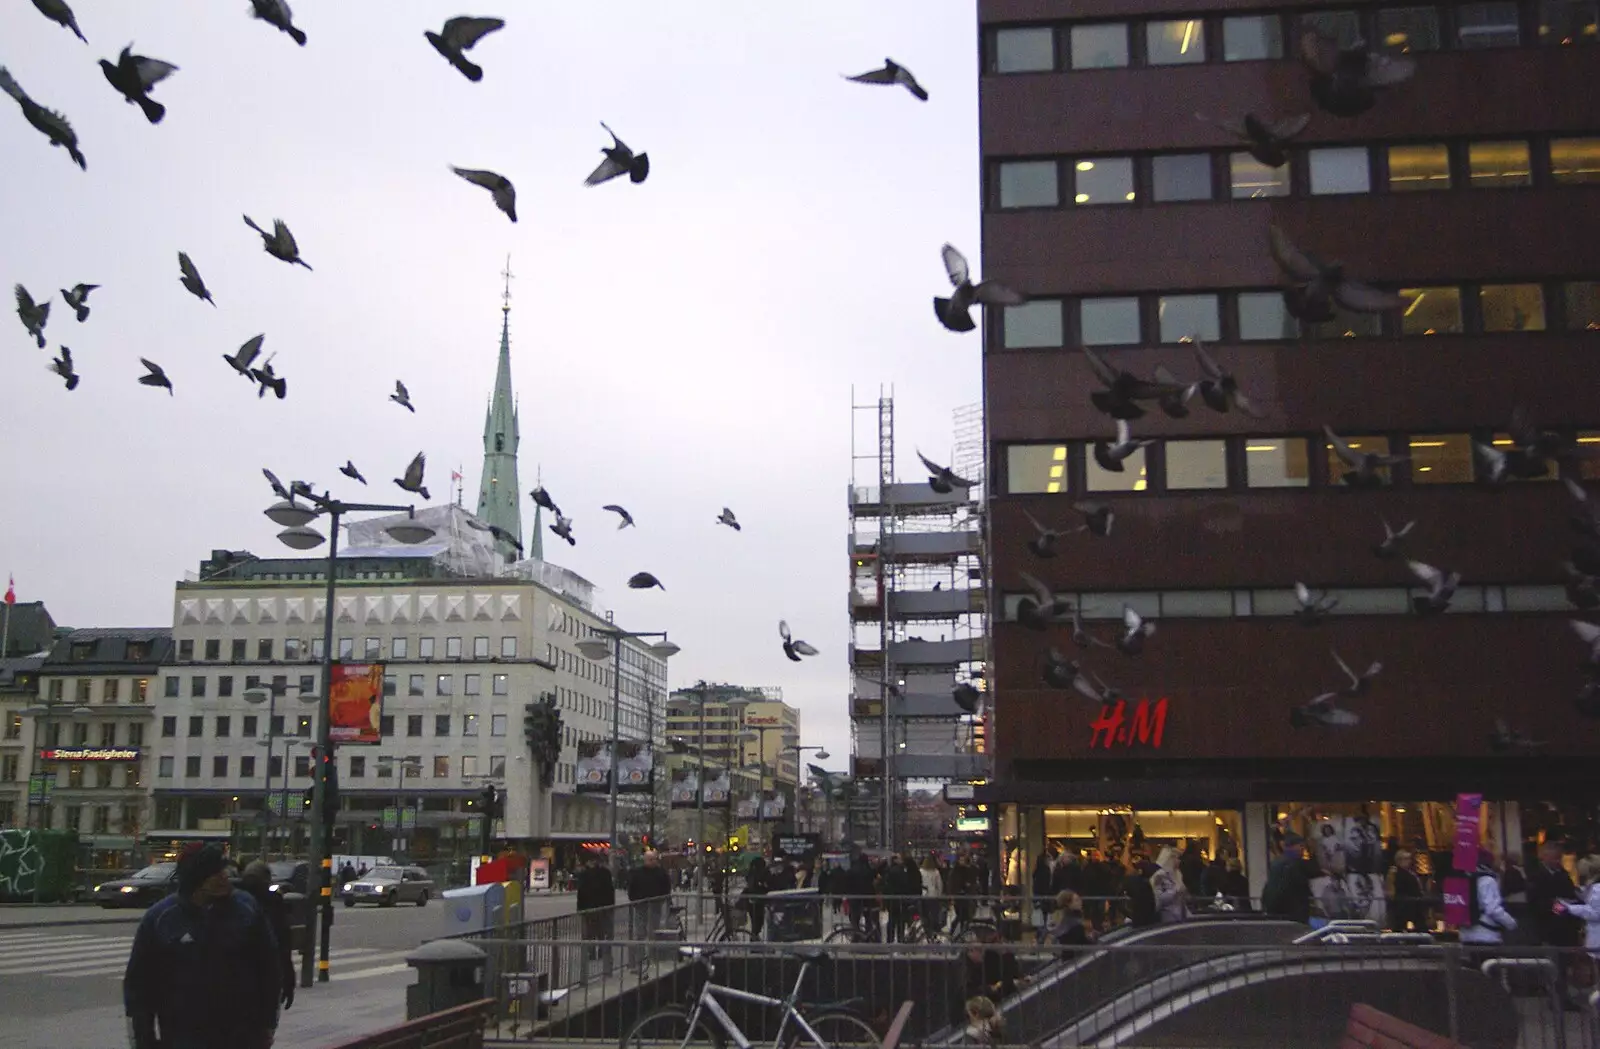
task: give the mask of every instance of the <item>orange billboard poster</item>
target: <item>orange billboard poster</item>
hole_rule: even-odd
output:
[[[332,669],[329,710],[331,740],[337,744],[379,744],[381,739],[380,727],[384,674],[384,664],[334,664]]]

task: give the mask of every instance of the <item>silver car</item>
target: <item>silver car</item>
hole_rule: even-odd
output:
[[[352,907],[359,903],[372,903],[388,907],[404,901],[423,907],[437,890],[434,883],[423,869],[415,866],[384,866],[375,868],[362,877],[343,884],[340,895],[346,907]]]

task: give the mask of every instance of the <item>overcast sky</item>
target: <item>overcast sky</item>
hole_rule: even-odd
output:
[[[0,324],[0,382],[6,390],[0,560],[22,600],[43,599],[58,622],[75,626],[170,625],[173,584],[216,547],[280,556],[260,468],[320,481],[342,496],[404,501],[391,479],[422,449],[435,502],[443,500],[460,465],[474,506],[500,329],[500,270],[511,253],[513,380],[521,404],[521,487],[531,489],[536,472],[575,521],[576,549],[545,536],[551,558],[593,580],[628,629],[667,629],[684,650],[671,664],[674,686],[707,679],[780,687],[803,710],[806,741],[847,755],[846,487],[851,475],[851,386],[862,403],[893,383],[901,476],[916,476],[916,445],[937,458],[951,453],[953,408],[979,400],[979,338],[940,329],[929,301],[946,283],[937,252],[946,239],[978,257],[977,45],[972,5],[954,0],[586,1],[576,4],[295,1],[308,47],[249,17],[246,0],[71,0],[88,46],[20,0],[0,4],[0,61],[36,101],[68,116],[89,163],[82,173],[0,97],[0,277],[55,299],[46,337],[72,347],[83,383],[69,395],[13,314]],[[113,91],[96,66],[127,45],[181,67],[153,93],[170,111],[155,128]],[[470,54],[487,75],[471,84],[430,48],[422,33],[463,12],[508,19]],[[288,401],[260,400],[219,358],[261,331],[290,387]],[[648,182],[582,186],[608,142],[601,119],[653,162]],[[270,259],[241,215],[288,221],[314,273]],[[483,191],[453,177],[446,165],[497,169],[517,184],[519,223],[511,225]],[[879,66],[887,54],[915,71],[932,100],[840,79]],[[775,628],[783,616],[823,654],[799,666],[783,658]],[[177,251],[194,258],[219,308],[195,300],[178,285]],[[97,282],[89,321],[77,324],[57,289]],[[141,355],[166,366],[177,395],[136,385]],[[599,505],[616,500],[634,512],[639,528],[618,534]],[[658,574],[668,591],[628,592],[623,582],[641,568]],[[366,492],[335,473],[349,456],[374,483]],[[415,416],[386,400],[396,378],[413,391]],[[712,524],[725,503],[746,523],[741,535]]]

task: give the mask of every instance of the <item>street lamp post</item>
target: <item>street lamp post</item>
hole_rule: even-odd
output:
[[[54,772],[44,760],[39,728],[39,717],[44,719],[43,742],[48,742],[48,737],[55,723],[54,718],[56,709],[68,705],[64,699],[46,699],[45,704],[26,707],[19,713],[35,718],[35,739],[29,767],[30,828],[33,824],[31,800],[33,781],[37,776],[40,782],[38,830],[48,830],[50,786],[54,783]],[[43,865],[34,875],[33,902],[40,903],[43,879]],[[70,712],[73,719],[80,720],[92,716],[93,712],[89,706],[75,705]]]
[[[435,530],[416,521],[414,506],[347,502],[311,492],[298,484],[290,490],[311,505],[301,505],[292,498],[275,504],[264,512],[274,523],[285,526],[278,539],[295,550],[310,550],[321,544],[325,538],[308,524],[317,517],[326,515],[328,524],[321,694],[318,698],[316,753],[322,758],[313,764],[313,810],[311,816],[307,895],[321,915],[320,939],[315,968],[319,982],[329,980],[329,954],[332,911],[330,842],[325,840],[324,815],[327,786],[324,771],[333,758],[330,717],[331,675],[334,662],[334,627],[339,529],[343,515],[353,512],[406,512],[408,518],[386,529],[392,539],[410,545],[431,539]],[[313,953],[307,950],[302,959],[301,985],[309,988],[313,981]]]
[[[804,746],[796,744],[787,744],[780,748],[780,753],[795,752],[797,765],[796,774],[798,787],[801,756],[804,752],[815,751],[818,760],[827,761],[831,756],[823,746]],[[798,799],[796,807],[798,810]]]
[[[243,700],[256,706],[267,701],[269,708],[265,739],[256,742],[267,749],[264,779],[265,788],[262,811],[261,858],[266,860],[269,849],[272,782],[271,762],[275,738],[288,737],[289,733],[278,733],[274,731],[276,700],[295,688],[285,683],[269,683],[244,691]],[[301,742],[298,738],[285,738],[283,779],[285,800],[288,791],[290,749]],[[301,703],[312,703],[318,699],[315,693],[299,695]],[[287,805],[285,801],[284,826],[286,834],[289,826]]]
[[[618,832],[618,785],[620,730],[620,690],[622,645],[625,640],[658,637],[662,640],[649,647],[653,653],[663,659],[668,659],[682,650],[668,639],[666,632],[645,631],[633,632],[611,629],[597,631],[597,636],[586,638],[575,643],[579,652],[587,658],[598,661],[611,654],[613,660],[612,723],[609,780],[610,827],[609,832],[609,861],[613,880],[619,875]]]

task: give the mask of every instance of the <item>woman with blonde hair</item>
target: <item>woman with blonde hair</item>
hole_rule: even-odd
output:
[[[1156,860],[1157,869],[1149,878],[1155,898],[1158,920],[1162,924],[1181,922],[1188,917],[1187,899],[1188,893],[1178,871],[1180,855],[1177,849],[1171,846],[1163,846]]]
[[[966,1035],[972,1040],[987,1045],[998,1045],[1003,1039],[1004,1025],[997,1006],[993,1000],[985,996],[976,996],[967,1000],[965,1008],[967,1020]]]
[[[1554,913],[1570,915],[1584,920],[1586,929],[1584,946],[1591,958],[1600,963],[1600,855],[1591,854],[1578,861],[1577,868],[1579,879],[1579,904],[1558,900],[1553,901]]]
[[[1084,907],[1082,898],[1076,893],[1070,890],[1063,890],[1055,897],[1055,910],[1057,917],[1047,933],[1050,942],[1062,945],[1087,945],[1089,941],[1088,932],[1084,920]]]

